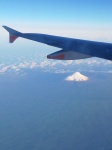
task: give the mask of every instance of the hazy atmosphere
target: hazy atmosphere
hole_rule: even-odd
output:
[[[9,36],[2,26],[5,25],[24,33],[41,33],[82,39],[112,43],[112,8],[111,10],[112,2],[109,0],[96,0],[92,1],[86,0],[64,0],[60,1],[42,0],[23,1],[5,0],[0,2],[0,72],[0,150],[44,150],[42,149],[51,150],[112,150],[112,91],[111,93],[112,86],[112,62],[110,61],[98,58],[92,58],[72,61],[48,60],[45,56],[61,49],[35,42],[25,39],[19,38],[12,44],[9,43]]]

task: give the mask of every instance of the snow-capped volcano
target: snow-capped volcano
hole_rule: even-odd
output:
[[[66,80],[67,81],[85,81],[89,80],[89,78],[81,74],[79,73],[81,72],[77,72],[72,75],[67,77]]]

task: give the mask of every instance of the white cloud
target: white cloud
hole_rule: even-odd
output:
[[[0,71],[0,73],[3,73],[7,71],[10,67],[8,66],[3,67]]]
[[[112,65],[112,61],[105,61],[105,63],[103,64],[108,65]]]
[[[23,62],[25,63],[20,63],[19,66],[21,68],[28,68],[29,64],[28,62]]]
[[[9,71],[13,70],[12,71],[18,72],[24,69],[31,69],[42,68],[42,70],[46,72],[47,71],[51,72],[51,71],[55,73],[65,73],[72,72],[78,70],[80,71],[80,69],[84,71],[85,71],[85,67],[86,65],[86,70],[87,72],[89,67],[89,71],[94,71],[96,69],[97,72],[101,65],[103,65],[104,66],[104,70],[102,70],[103,68],[100,68],[102,69],[98,71],[111,71],[111,68],[110,68],[112,64],[112,61],[104,60],[105,59],[92,58],[88,58],[90,59],[74,60],[67,61],[53,60],[49,60],[45,59],[40,63],[36,61],[38,60],[33,61],[29,60],[31,61],[24,61],[20,63],[18,61],[16,64],[6,65],[5,67],[5,64],[0,64],[0,73],[6,72],[7,70]],[[84,68],[82,68],[82,65],[84,65]],[[107,70],[108,69],[110,70]]]
[[[30,69],[32,69],[36,67],[37,65],[37,63],[36,62],[32,62],[30,66]]]
[[[83,60],[75,60],[75,62],[73,63],[77,64],[81,64],[85,61]]]
[[[42,68],[50,65],[50,62],[48,60],[44,60],[46,61],[41,62],[39,66],[42,67]]]
[[[20,67],[19,69],[18,66],[13,65],[12,64],[11,69],[17,72],[20,71]]]

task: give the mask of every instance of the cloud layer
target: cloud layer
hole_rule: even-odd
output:
[[[9,71],[20,72],[21,70],[30,69],[30,70],[33,69],[39,69],[37,68],[41,69],[46,72],[47,72],[64,73],[77,71],[84,70],[82,71],[86,70],[91,71],[91,72],[95,70],[98,71],[98,70],[101,71],[107,71],[108,69],[108,72],[112,72],[111,66],[112,64],[112,62],[107,60],[94,58],[90,58],[92,59],[87,59],[72,61],[61,61],[55,60],[57,61],[45,59],[44,60],[39,62],[37,61],[21,61],[18,58],[19,62],[15,64],[13,63],[6,65],[5,63],[0,64],[0,74],[2,74]]]

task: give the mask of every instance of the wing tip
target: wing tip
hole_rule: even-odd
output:
[[[13,43],[20,35],[21,33],[15,30],[4,25],[2,27],[8,31],[9,33],[9,43]]]
[[[9,27],[8,27],[4,25],[2,27],[8,31]]]
[[[13,43],[18,37],[16,36],[10,35],[9,39],[9,43]]]

